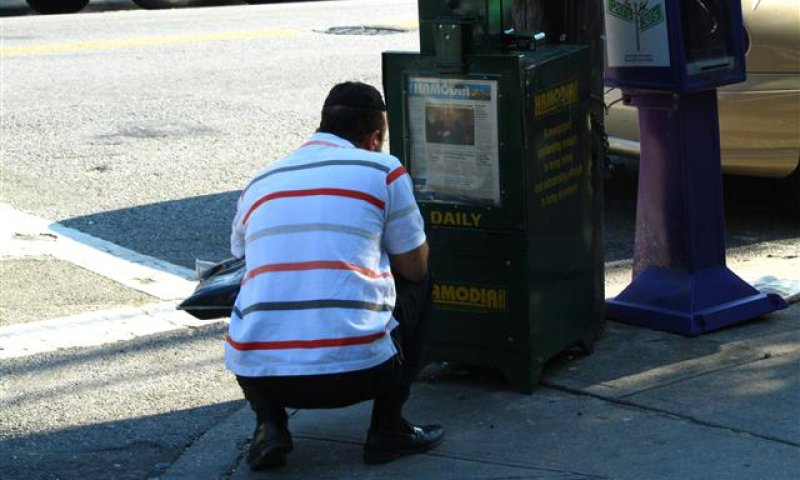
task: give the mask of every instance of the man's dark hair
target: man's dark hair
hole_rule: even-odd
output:
[[[345,82],[334,86],[329,93],[323,106],[321,123],[318,130],[320,132],[333,134],[345,139],[358,146],[374,131],[381,131],[384,127],[384,119],[383,114],[386,110],[386,106],[379,91],[372,86],[359,82]]]

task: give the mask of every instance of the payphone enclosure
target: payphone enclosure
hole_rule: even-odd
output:
[[[607,42],[606,84],[622,88],[624,101],[638,108],[640,140],[639,183],[632,281],[621,293],[607,302],[606,311],[609,317],[622,322],[693,336],[721,329],[787,307],[778,295],[760,292],[726,267],[725,235],[717,87],[743,81],[745,77],[745,44],[740,0],[607,0],[604,12]]]
[[[605,17],[607,46],[605,77],[608,86],[667,91],[678,93],[696,92],[745,81],[745,38],[740,0],[606,0],[606,13]]]

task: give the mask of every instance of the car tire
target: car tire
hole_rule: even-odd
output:
[[[165,9],[185,7],[191,3],[191,0],[133,0],[134,3],[140,7],[146,9]]]
[[[83,9],[89,2],[89,0],[26,0],[28,5],[37,12],[43,14],[59,14],[74,13]]]
[[[794,172],[789,176],[779,180],[779,186],[782,203],[790,214],[800,217],[800,165],[798,165]]]

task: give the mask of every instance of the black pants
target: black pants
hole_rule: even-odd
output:
[[[309,409],[342,407],[375,398],[371,428],[390,428],[400,420],[402,406],[408,398],[411,385],[421,366],[422,346],[428,322],[427,315],[431,303],[432,277],[430,273],[418,284],[395,278],[397,300],[393,315],[400,325],[391,333],[399,354],[378,366],[363,370],[334,374],[299,376],[245,377],[237,376],[237,380],[256,415],[259,423],[270,420],[286,425],[285,407]]]

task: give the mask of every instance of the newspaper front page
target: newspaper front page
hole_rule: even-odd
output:
[[[410,77],[408,88],[408,107],[411,138],[411,167],[417,198],[424,201],[455,203],[468,205],[499,206],[500,202],[497,81],[419,77]]]

